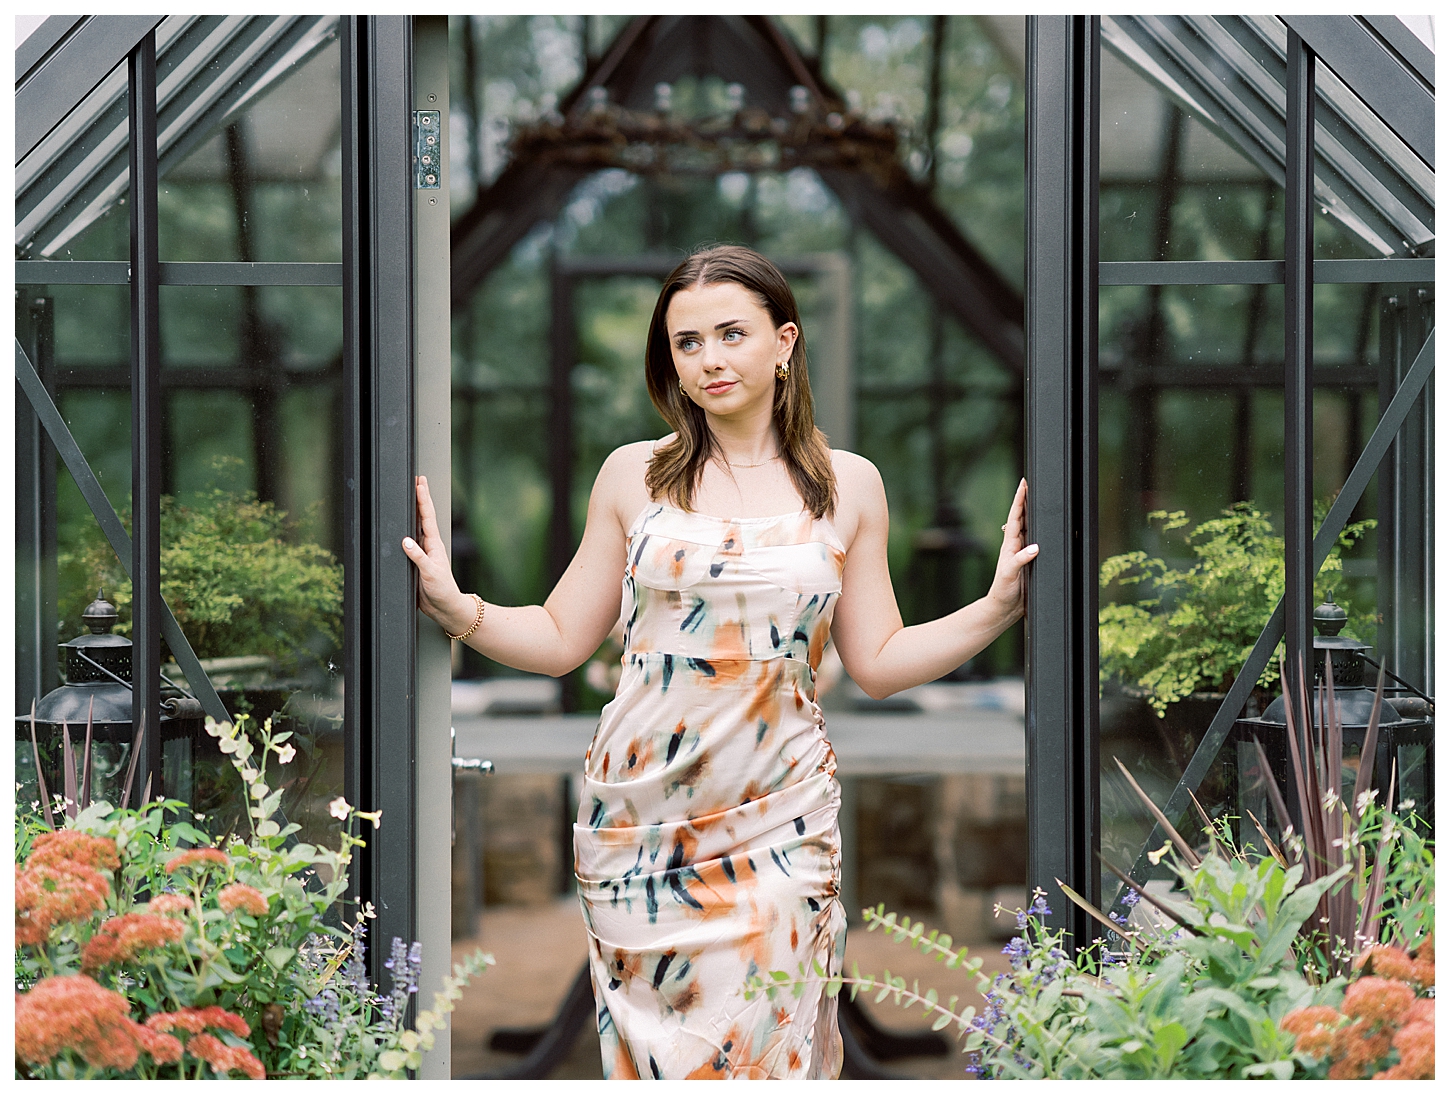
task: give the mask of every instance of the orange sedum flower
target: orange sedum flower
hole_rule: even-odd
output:
[[[1377,1024],[1397,1021],[1414,1002],[1415,994],[1408,984],[1379,977],[1360,977],[1346,989],[1341,1009],[1346,1016]]]
[[[223,888],[218,895],[218,904],[226,913],[231,913],[239,909],[253,916],[264,916],[268,910],[268,900],[255,888],[239,883],[233,883]]]
[[[87,921],[104,908],[110,893],[110,884],[100,872],[90,867],[75,862],[37,863],[32,861],[24,868],[16,868],[15,892],[16,945],[43,945],[55,924]]]
[[[265,1079],[265,1069],[260,1060],[248,1051],[239,1047],[227,1046],[213,1035],[202,1033],[192,1036],[186,1045],[186,1053],[206,1062],[216,1072],[226,1074],[232,1071],[242,1071],[249,1078],[258,1080]]]
[[[1376,1074],[1375,1079],[1427,1080],[1434,1078],[1435,1032],[1433,1022],[1418,1021],[1409,1023],[1394,1036],[1393,1046],[1400,1054],[1399,1063],[1384,1071]]]
[[[163,893],[152,899],[145,907],[146,911],[154,914],[167,915],[187,915],[195,908],[191,898],[181,894],[169,893]]]
[[[1385,945],[1369,947],[1357,960],[1356,967],[1363,974],[1368,974],[1399,981],[1416,981],[1413,961],[1403,948]]]
[[[205,870],[215,866],[224,868],[230,865],[230,858],[219,849],[206,847],[186,850],[173,857],[166,863],[164,868],[167,873],[173,873],[178,869],[194,867],[200,870]]]
[[[161,948],[180,941],[185,931],[185,924],[164,916],[147,913],[129,913],[106,921],[86,945],[82,952],[82,971],[90,973],[112,964],[133,961],[144,952]]]
[[[16,994],[15,1055],[28,1064],[44,1066],[66,1051],[74,1051],[92,1068],[108,1068],[124,1071],[133,1068],[143,1050],[160,1064],[180,1060],[181,1044],[175,1037],[148,1029],[130,1018],[126,999],[82,975],[43,978],[29,993]]]
[[[1342,1017],[1333,1007],[1318,1005],[1293,1010],[1286,1014],[1281,1022],[1281,1029],[1293,1034],[1305,1034],[1322,1025],[1337,1026]]]
[[[35,838],[28,861],[28,865],[72,863],[98,870],[114,870],[119,868],[119,858],[115,842],[108,838],[97,837],[73,830],[60,830],[41,834]]]
[[[200,1008],[184,1008],[174,1012],[156,1013],[146,1020],[146,1026],[157,1031],[183,1030],[191,1034],[200,1034],[207,1028],[225,1030],[244,1038],[250,1034],[250,1027],[242,1017],[217,1006]]]
[[[1393,1031],[1379,1026],[1374,1026],[1364,1020],[1358,1020],[1342,1028],[1335,1033],[1331,1050],[1332,1062],[1327,1078],[1337,1080],[1346,1079],[1350,1080],[1367,1078],[1371,1069],[1391,1050]]]

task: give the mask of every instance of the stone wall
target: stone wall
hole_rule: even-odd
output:
[[[857,898],[862,905],[886,904],[887,909],[927,918],[959,939],[992,938],[1013,920],[995,921],[992,907],[1000,901],[1011,910],[1025,904],[1026,850],[1025,779],[1021,776],[955,774],[857,778],[848,800],[856,803],[856,850],[847,849],[847,871],[854,859]],[[454,849],[454,934],[467,934],[478,905],[543,906],[555,901],[572,881],[572,857],[568,850],[575,803],[568,779],[553,775],[498,774],[456,783],[457,833]]]

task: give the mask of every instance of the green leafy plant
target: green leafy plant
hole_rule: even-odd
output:
[[[199,658],[263,655],[276,660],[284,670],[295,668],[306,654],[321,660],[341,644],[343,578],[341,566],[329,551],[300,539],[300,527],[272,502],[258,501],[255,495],[213,490],[184,505],[167,495],[161,498],[161,591]],[[80,615],[100,584],[122,617],[115,631],[128,634],[132,586],[98,528],[89,523],[79,543],[57,556],[63,594],[59,611],[78,631]]]
[[[1284,541],[1274,534],[1268,514],[1243,501],[1180,536],[1197,561],[1182,570],[1140,551],[1113,556],[1101,563],[1100,584],[1105,592],[1115,587],[1145,594],[1136,600],[1102,605],[1099,618],[1100,673],[1104,681],[1116,679],[1142,691],[1160,717],[1168,705],[1199,691],[1226,691],[1244,662],[1284,589]],[[1317,578],[1316,591],[1321,598],[1330,597],[1342,579],[1342,554],[1376,524],[1371,519],[1346,526]],[[1185,512],[1156,511],[1148,516],[1167,534],[1188,528]],[[1372,636],[1373,618],[1352,611],[1345,635]],[[1260,688],[1273,688],[1278,680],[1277,667],[1271,667],[1258,680]]]
[[[100,801],[67,817],[68,828],[53,830],[36,814],[17,815],[16,932],[16,1068],[29,1076],[55,1078],[204,1078],[230,1075],[358,1078],[401,1075],[418,1064],[467,979],[492,961],[481,953],[456,967],[430,1011],[421,1012],[411,1028],[405,1021],[409,997],[416,991],[420,949],[394,941],[391,993],[382,997],[369,986],[362,961],[368,908],[361,910],[350,930],[334,926],[330,915],[345,896],[359,818],[379,826],[381,814],[359,811],[338,796],[328,809],[341,824],[336,848],[297,841],[300,828],[277,813],[283,793],[269,773],[294,762],[290,732],[274,732],[270,720],[255,729],[244,715],[234,723],[206,723],[245,788],[245,835],[231,833],[216,842],[190,822],[186,803],[158,800],[131,811]]]
[[[1261,830],[1268,853],[1233,847],[1230,823],[1213,824],[1200,810],[1204,840],[1196,849],[1134,784],[1170,837],[1150,859],[1169,862],[1179,887],[1173,895],[1152,894],[1110,865],[1128,890],[1122,902],[1107,914],[1060,882],[1061,892],[1103,926],[1103,936],[1075,957],[1068,953],[1064,935],[1045,926],[1051,911],[1039,890],[1029,908],[1017,912],[1018,935],[1005,947],[1012,969],[993,978],[949,937],[878,908],[862,910],[866,925],[975,977],[982,1008],[889,973],[827,976],[822,969],[771,972],[751,980],[749,994],[801,993],[808,982],[825,980],[827,994],[867,992],[935,1015],[934,1029],[955,1028],[971,1071],[995,1078],[1235,1079],[1365,1075],[1380,1070],[1406,1077],[1424,1071],[1434,1023],[1406,990],[1369,985],[1346,995],[1347,973],[1386,975],[1414,963],[1409,980],[1421,992],[1433,983],[1432,909],[1434,860],[1429,845],[1404,818],[1375,805],[1373,792],[1362,793],[1353,826],[1336,814],[1343,835],[1285,852]],[[1344,924],[1364,934],[1356,947],[1332,934]],[[1380,944],[1408,933],[1415,941],[1412,951]],[[1340,841],[1332,856],[1314,851]],[[1322,748],[1311,763],[1324,764]]]

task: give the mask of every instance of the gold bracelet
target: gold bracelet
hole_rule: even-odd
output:
[[[449,639],[455,641],[465,640],[475,632],[483,621],[485,612],[485,601],[476,593],[469,594],[475,599],[477,606],[477,614],[471,626],[462,633],[456,635],[445,632]]]

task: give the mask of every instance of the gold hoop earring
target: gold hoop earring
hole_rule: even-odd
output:
[[[688,393],[684,386],[682,381],[678,381],[678,385],[681,395],[688,399]]]
[[[790,362],[778,362],[775,372],[777,379],[783,381],[788,379],[790,371]]]

